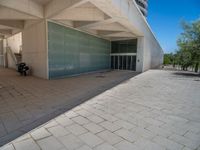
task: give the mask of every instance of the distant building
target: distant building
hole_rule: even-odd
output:
[[[139,7],[142,13],[146,18],[148,13],[147,7],[148,9],[148,0],[135,0]]]

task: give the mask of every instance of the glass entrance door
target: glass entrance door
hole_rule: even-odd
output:
[[[135,71],[136,69],[136,56],[124,55],[112,55],[111,58],[111,68],[115,70],[131,70]]]

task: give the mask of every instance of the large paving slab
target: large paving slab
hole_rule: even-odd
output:
[[[97,73],[62,79],[54,80],[45,80],[30,76],[24,77],[20,76],[15,70],[6,69],[0,67],[0,146],[35,128],[78,105],[87,100],[95,96],[136,75],[137,73],[125,71],[117,71],[105,72]],[[86,123],[84,117],[90,115],[87,111],[81,110],[76,112],[77,116],[74,121],[66,118],[58,117],[56,120],[57,123],[63,125],[63,126],[70,125],[76,121],[80,123]],[[40,135],[36,132],[33,137],[38,137],[48,135],[44,130],[39,130],[43,133]],[[93,116],[92,120],[96,120],[98,122],[100,118]],[[55,133],[55,128],[50,131],[56,135],[62,133]],[[75,130],[76,125],[74,128],[70,130]],[[69,116],[73,116],[73,114],[69,114]],[[60,131],[60,127],[56,129]],[[83,116],[82,118],[80,114]]]
[[[105,90],[102,93],[90,98],[81,104],[74,107],[49,120],[27,133],[6,144],[0,149],[19,150],[27,149],[29,146],[33,149],[52,150],[200,150],[200,77],[195,75],[183,72],[156,70],[151,70],[129,79],[109,89]],[[59,87],[55,92],[53,89],[51,82],[56,83],[60,81],[54,81],[44,81],[48,84],[46,88],[39,89],[45,91],[49,89],[52,93],[53,99],[58,101],[66,96],[59,94]],[[6,121],[1,119],[2,128],[6,128],[6,123],[10,121],[22,123],[19,118],[15,119],[14,107],[13,112],[7,113],[4,118],[11,117]],[[75,81],[81,85],[80,79],[88,78],[87,82],[91,81],[94,75],[88,75],[84,77],[77,77],[69,79],[63,79],[62,82],[67,82],[64,80]],[[3,136],[8,132],[8,129],[14,128],[11,124],[7,130],[0,130]],[[123,72],[110,72],[113,74],[123,76]],[[32,91],[36,85],[36,78],[33,79]],[[39,102],[43,100],[33,97],[33,100]],[[100,80],[106,80],[106,78],[96,78],[97,82]],[[57,94],[57,99],[55,99],[54,94]],[[44,100],[46,104],[49,100]],[[42,112],[38,111],[39,116]],[[66,90],[63,86],[63,92]],[[97,84],[94,80],[93,84]],[[72,89],[71,92],[75,94]],[[18,131],[16,126],[16,131]]]

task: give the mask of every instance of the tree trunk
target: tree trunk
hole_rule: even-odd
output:
[[[197,74],[199,67],[199,63],[198,61],[195,65],[195,71]]]

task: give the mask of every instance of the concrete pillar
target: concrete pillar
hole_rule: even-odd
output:
[[[4,55],[3,50],[3,39],[0,39],[0,66],[4,66],[4,58],[3,55],[4,57],[3,53]]]
[[[144,37],[138,37],[137,40],[137,52],[136,67],[136,71],[139,72],[143,72],[143,60],[144,46]]]
[[[30,67],[31,71],[30,71],[32,76],[33,75],[41,78],[48,79],[48,61],[47,42],[47,37],[46,20],[44,19],[39,22],[31,25],[29,25],[23,30],[22,35],[22,61],[24,62]]]
[[[7,47],[7,43],[6,39],[3,39],[3,51],[4,63],[4,67],[7,68],[8,68],[8,59],[6,47]]]
[[[0,55],[4,54],[3,53],[3,39],[0,39]]]

